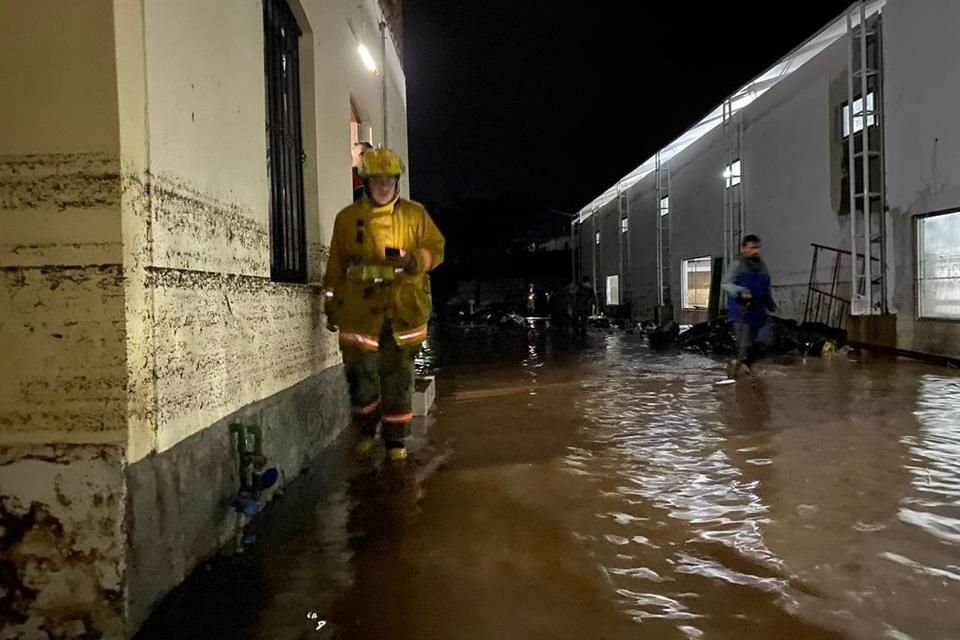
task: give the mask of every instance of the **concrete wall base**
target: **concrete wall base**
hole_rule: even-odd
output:
[[[849,342],[867,346],[873,346],[886,349],[897,349],[897,316],[893,314],[886,315],[858,316],[849,316],[847,327]]]
[[[283,480],[278,486],[300,474],[312,459],[339,435],[349,422],[350,416],[345,376],[341,365],[329,369],[273,396],[245,407],[162,453],[152,455],[127,468],[128,500],[127,522],[129,542],[128,566],[130,574],[128,597],[130,629],[138,629],[159,599],[186,578],[195,567],[234,537],[236,518],[230,505],[240,487],[238,457],[229,430],[230,423],[258,425],[262,428],[267,465],[280,469]]]

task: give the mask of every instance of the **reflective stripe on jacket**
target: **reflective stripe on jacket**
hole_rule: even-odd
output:
[[[374,351],[379,350],[379,339],[384,322],[390,320],[394,338],[400,347],[418,344],[427,338],[427,324],[432,308],[429,272],[443,261],[445,240],[424,207],[414,202],[402,199],[383,207],[376,207],[367,196],[340,212],[336,217],[328,262],[323,281],[324,288],[333,294],[327,300],[325,310],[332,323],[340,328],[342,345]],[[401,249],[412,255],[415,265],[407,271],[395,271],[385,258],[387,248]]]

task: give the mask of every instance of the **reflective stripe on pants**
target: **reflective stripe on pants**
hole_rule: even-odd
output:
[[[389,441],[401,441],[410,435],[410,424],[412,420],[412,397],[414,386],[414,356],[418,347],[399,347],[393,337],[391,325],[388,321],[384,325],[379,342],[379,351],[372,352],[364,348],[343,346],[343,355],[350,392],[352,406],[362,408],[368,407],[379,401],[379,411],[371,414],[383,422],[383,438]],[[360,420],[355,417],[355,423],[365,434],[370,429],[367,420]]]

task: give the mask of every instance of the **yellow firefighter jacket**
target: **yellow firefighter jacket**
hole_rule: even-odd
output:
[[[328,296],[325,307],[329,320],[340,328],[340,342],[342,346],[377,352],[384,321],[390,321],[394,339],[400,347],[420,344],[427,336],[427,325],[432,306],[428,272],[443,262],[445,240],[424,207],[420,204],[399,198],[387,206],[379,207],[365,197],[340,212],[336,217],[328,262],[323,283]],[[406,270],[397,270],[385,260],[387,247],[403,250],[413,257],[413,265]]]

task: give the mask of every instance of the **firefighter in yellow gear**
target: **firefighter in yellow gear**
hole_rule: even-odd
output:
[[[327,295],[325,308],[328,330],[338,331],[348,381],[355,427],[360,431],[359,450],[365,452],[372,448],[378,424],[382,424],[382,434],[390,459],[398,461],[406,458],[405,440],[410,436],[414,382],[414,355],[427,336],[428,322],[432,308],[429,273],[443,261],[445,239],[423,206],[399,197],[399,180],[405,169],[401,159],[389,149],[373,149],[364,153],[359,172],[364,184],[365,195],[358,201],[342,210],[336,217],[323,284]]]

